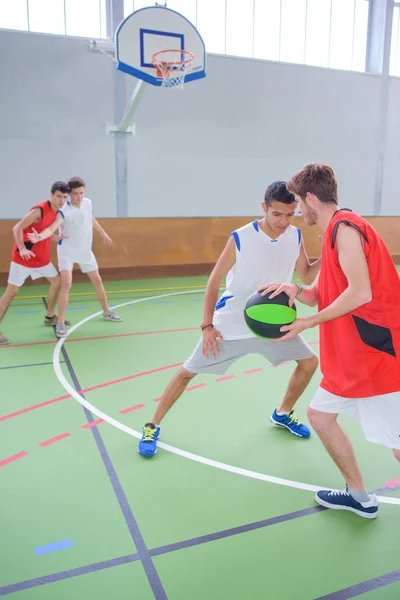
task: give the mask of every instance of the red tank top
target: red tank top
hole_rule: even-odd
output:
[[[14,262],[29,268],[37,268],[42,267],[50,263],[50,246],[51,240],[48,238],[35,244],[33,244],[28,240],[27,235],[34,228],[39,233],[52,224],[57,216],[58,211],[54,212],[49,201],[42,201],[35,205],[32,209],[39,208],[41,212],[41,216],[40,220],[23,230],[23,238],[25,246],[33,251],[36,256],[31,258],[28,260],[21,258],[17,244],[15,242],[12,253],[12,262]]]
[[[393,261],[383,241],[371,225],[365,219],[345,209],[335,212],[327,229],[322,254],[322,264],[318,287],[318,307],[320,311],[332,303],[347,287],[347,280],[339,264],[336,243],[337,230],[340,223],[356,228],[364,240],[364,250],[368,266],[372,289],[373,299],[353,312],[320,325],[320,347],[322,379],[321,387],[334,394],[348,398],[367,397],[400,391],[400,279]]]

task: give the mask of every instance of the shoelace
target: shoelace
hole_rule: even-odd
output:
[[[340,490],[336,491],[332,490],[329,494],[331,496],[350,496],[350,494],[346,491],[348,490]]]
[[[289,424],[293,423],[297,425],[301,425],[302,424],[300,420],[297,417],[293,411],[289,416],[290,418]]]
[[[155,433],[157,432],[156,428],[146,427],[144,427],[143,432],[143,440],[144,442],[148,442],[153,441]]]

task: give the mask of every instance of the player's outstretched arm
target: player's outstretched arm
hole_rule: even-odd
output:
[[[339,226],[336,240],[339,263],[348,283],[348,287],[344,291],[335,301],[318,314],[318,324],[323,323],[340,317],[353,311],[372,300],[372,291],[368,266],[364,250],[364,242],[357,230],[350,226],[342,224]]]
[[[29,259],[36,255],[31,251],[26,249],[23,238],[23,230],[29,227],[34,223],[39,221],[41,217],[41,213],[40,208],[34,208],[22,219],[13,227],[13,235],[19,250],[22,258]]]
[[[319,272],[321,265],[321,257],[312,263],[310,261],[305,248],[304,239],[301,239],[300,252],[295,267],[295,269],[300,278],[302,282],[308,285],[312,284]]]
[[[213,318],[215,307],[217,303],[220,288],[222,281],[236,261],[235,243],[233,237],[230,237],[213,270],[207,283],[204,301],[203,320],[202,324],[203,342],[203,354],[208,357],[216,357],[217,353],[221,351],[218,341],[223,339],[222,334],[213,327]]]
[[[27,234],[27,236],[30,242],[34,243],[34,244],[44,240],[52,236],[54,232],[59,228],[64,218],[62,213],[60,211],[56,217],[54,221],[51,225],[40,232],[38,232],[32,227],[33,231]]]
[[[93,227],[95,230],[99,232],[102,237],[105,244],[110,245],[112,244],[112,240],[98,222],[94,217],[92,217]]]

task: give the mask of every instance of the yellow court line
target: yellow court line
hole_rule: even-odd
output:
[[[176,290],[197,289],[204,289],[204,285],[202,286],[179,286],[171,287],[149,288],[140,289],[122,290],[110,291],[106,290],[107,295],[111,294],[134,293],[139,293],[144,292],[146,293],[156,291],[172,291]],[[13,300],[37,299],[41,299],[44,295],[32,295],[28,296],[16,296]],[[91,292],[84,292],[70,293],[68,297],[75,296],[82,296],[95,295],[95,291]]]
[[[122,290],[111,291],[106,290],[107,295],[115,294],[136,293],[146,293],[158,291],[173,291],[177,290],[198,289],[204,289],[204,285],[200,286],[175,286],[171,287],[149,288],[138,289]],[[43,295],[26,295],[22,296],[16,296],[13,300],[38,299],[42,299]],[[82,292],[70,293],[69,296],[70,297],[84,296],[95,295],[95,291],[91,292]],[[300,281],[299,279],[293,279],[293,282]]]

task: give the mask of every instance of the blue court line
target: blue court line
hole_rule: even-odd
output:
[[[101,434],[97,426],[91,428],[92,434],[111,484],[113,488],[115,495],[128,527],[131,537],[153,593],[155,600],[168,600],[167,596],[146,544],[118,476]],[[84,398],[85,397],[66,349],[63,344],[61,351],[74,386],[77,392]],[[94,419],[93,415],[86,407],[82,407],[88,422],[92,423]],[[42,298],[44,304],[47,310],[47,302],[45,298]],[[2,591],[0,587],[0,595]]]
[[[15,314],[26,314],[39,313],[43,311],[39,310],[28,310],[26,311],[16,311]]]
[[[13,369],[29,367],[43,366],[47,365],[51,365],[54,363],[50,362],[43,362],[41,363],[26,364],[16,365],[10,366],[0,367],[0,370]],[[64,363],[66,361],[60,361]]]
[[[192,298],[192,301],[196,302],[200,301],[204,301],[204,298]]]
[[[35,555],[40,555],[57,551],[73,547],[73,543],[72,539],[68,539],[70,540],[65,540],[41,546],[35,548]]]
[[[169,301],[168,300],[164,301],[155,301],[151,303],[153,304],[169,304],[173,303],[173,301]]]
[[[85,310],[88,308],[84,306],[85,307],[69,307],[65,310]]]
[[[286,522],[328,510],[320,506],[315,506],[259,521],[186,540],[147,550],[151,557],[163,555],[184,549],[260,529]],[[140,560],[139,553],[115,558],[52,574],[29,580],[23,581],[6,586],[0,588],[0,596],[8,595],[22,590],[29,589],[58,581],[119,566]],[[322,596],[318,600],[343,600],[357,596],[359,591],[363,590],[363,586],[367,585],[366,591],[392,583],[400,580],[400,571],[396,571],[356,585],[346,589],[346,591],[351,590],[352,594],[347,596],[339,595],[342,591],[334,592],[335,595]],[[395,489],[383,488],[379,490],[373,492],[388,493]]]

